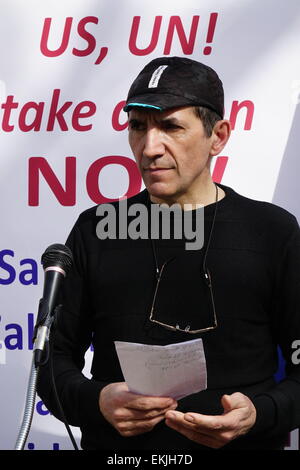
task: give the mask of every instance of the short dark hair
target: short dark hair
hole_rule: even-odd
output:
[[[206,137],[210,137],[212,134],[213,129],[217,121],[222,120],[222,118],[215,112],[208,108],[201,106],[194,106],[193,109],[196,116],[199,117],[202,122],[206,136]]]

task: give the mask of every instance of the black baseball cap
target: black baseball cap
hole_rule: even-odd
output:
[[[134,107],[153,109],[163,111],[182,106],[201,106],[206,107],[214,111],[222,118],[224,117],[224,96],[223,85],[216,72],[210,67],[202,63],[188,58],[187,57],[163,57],[154,59],[144,67],[132,84],[123,110],[127,112]]]

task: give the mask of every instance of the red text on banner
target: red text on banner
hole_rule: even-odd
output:
[[[72,17],[66,17],[65,23],[60,45],[55,49],[50,50],[48,45],[52,18],[45,18],[40,44],[40,49],[42,54],[48,57],[56,57],[62,55],[67,49],[69,42],[73,19]],[[87,45],[85,49],[78,49],[74,47],[72,50],[73,55],[81,57],[87,56],[93,53],[96,47],[96,40],[93,34],[92,34],[86,30],[86,25],[89,23],[98,24],[98,18],[94,16],[87,16],[80,20],[77,27],[77,31],[79,36],[86,41]],[[97,58],[95,64],[102,63],[108,52],[108,47],[101,47]]]
[[[64,183],[61,182],[49,164],[46,158],[42,157],[30,157],[28,163],[28,206],[40,206],[40,176],[42,175],[60,205],[65,206],[74,206],[76,203],[76,187],[77,183],[76,176],[76,157],[65,157],[65,166]],[[96,204],[111,202],[117,200],[108,198],[103,195],[99,186],[99,175],[103,168],[109,165],[120,165],[126,169],[128,174],[128,188],[123,197],[128,198],[140,192],[142,181],[140,173],[134,160],[129,157],[114,155],[100,158],[93,162],[88,169],[86,177],[86,188],[89,198]],[[229,157],[216,157],[216,161],[212,176],[214,181],[220,183],[222,179]]]
[[[239,113],[245,114],[244,124],[242,124],[242,118],[239,119],[240,125],[243,125],[243,130],[251,130],[252,126],[253,119],[255,107],[253,101],[249,100],[245,100],[240,102],[237,100],[233,100],[231,108],[229,112],[229,122],[230,120],[232,130],[234,130],[236,126],[237,120]],[[114,130],[119,131],[123,131],[128,127],[127,114],[121,111],[125,105],[126,101],[120,101],[115,107],[112,114],[112,126]]]
[[[45,110],[45,102],[39,102],[29,101],[22,106],[16,119],[17,109],[19,108],[19,103],[14,100],[14,95],[8,95],[5,102],[0,105],[3,111],[2,120],[2,130],[5,132],[12,132],[15,128],[17,122],[20,131],[25,132],[34,131],[36,132],[41,130],[43,119],[46,131],[52,131],[58,128],[62,131],[68,131],[70,127],[77,131],[82,132],[92,130],[92,123],[89,122],[84,124],[82,121],[95,115],[96,111],[96,104],[91,101],[83,101],[77,104],[72,111],[69,124],[67,115],[73,104],[71,101],[60,102],[61,89],[54,89],[52,95],[48,113]]]
[[[168,55],[171,53],[175,32],[176,31],[182,50],[182,53],[186,55],[190,55],[194,52],[197,35],[200,16],[197,15],[192,17],[191,24],[189,32],[186,32],[182,23],[182,20],[180,16],[171,16],[169,20],[163,52],[164,55]],[[148,37],[148,27],[146,33],[145,29],[140,31],[141,16],[136,16],[133,18],[129,41],[129,49],[131,53],[138,56],[142,56],[150,54],[156,49],[160,35],[163,16],[156,16],[153,24],[151,38],[148,45],[143,48],[137,47],[138,37]],[[203,52],[204,55],[209,55],[212,51],[212,44],[215,32],[218,17],[218,13],[211,13],[210,15],[206,37],[206,42],[208,45],[204,47]]]

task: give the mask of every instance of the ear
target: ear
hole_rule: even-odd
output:
[[[230,136],[231,132],[231,126],[229,121],[227,120],[219,120],[215,125],[211,136],[212,142],[210,152],[210,156],[213,156],[212,157],[217,155],[222,151],[226,144]]]

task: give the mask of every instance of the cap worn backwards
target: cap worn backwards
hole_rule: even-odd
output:
[[[145,66],[131,85],[125,105],[123,109],[127,112],[134,107],[154,109],[163,111],[182,106],[203,106],[215,111],[222,119],[224,115],[224,96],[223,85],[216,72],[208,66],[192,59],[181,57],[161,57],[153,60]]]

